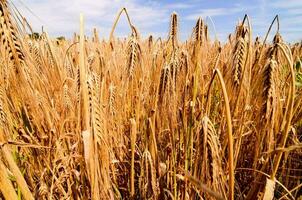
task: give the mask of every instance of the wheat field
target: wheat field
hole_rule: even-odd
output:
[[[211,37],[205,19],[197,19],[191,35],[185,42],[178,39],[178,13],[171,13],[169,32],[166,38],[141,37],[125,7],[118,13],[108,40],[101,39],[96,29],[92,30],[94,36],[86,37],[84,16],[80,15],[79,30],[72,39],[53,38],[45,31],[36,37],[23,31],[31,24],[18,21],[7,2],[0,0],[0,7],[0,118],[0,199],[158,199],[163,200],[232,199],[301,199],[302,193],[302,63],[302,43],[290,44],[283,40],[279,32],[279,17],[275,16],[264,37],[253,39],[250,18],[246,14],[224,43]],[[114,38],[114,33],[120,17],[126,17],[129,24],[129,38]]]

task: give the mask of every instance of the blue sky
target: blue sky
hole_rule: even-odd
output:
[[[169,22],[170,14],[175,10],[179,15],[179,29],[180,39],[184,40],[190,36],[194,25],[199,16],[205,18],[209,15],[214,23],[215,29],[208,19],[210,35],[213,38],[216,32],[218,39],[225,41],[229,33],[233,32],[236,25],[246,12],[250,16],[253,30],[253,36],[259,36],[263,37],[270,23],[277,13],[280,17],[280,30],[285,40],[289,42],[301,41],[302,37],[302,0],[276,0],[272,1],[264,0],[188,0],[184,1],[176,0],[11,0],[26,18],[36,31],[40,31],[43,24],[50,35],[71,37],[74,32],[78,32],[79,26],[79,12],[84,14],[86,24],[85,29],[87,34],[91,34],[93,26],[99,29],[100,37],[108,38],[113,22],[118,11],[123,7],[127,7],[131,20],[138,29],[141,35],[145,37],[150,34],[157,36],[166,37],[169,29]],[[125,18],[123,16],[116,30],[116,36],[126,36],[129,32]]]

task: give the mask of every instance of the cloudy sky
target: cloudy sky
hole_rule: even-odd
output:
[[[280,30],[286,40],[290,42],[299,41],[302,39],[302,0],[227,0],[187,0],[183,1],[177,0],[10,0],[27,19],[33,27],[35,31],[40,31],[43,24],[51,36],[60,36],[71,37],[74,32],[78,32],[79,26],[79,13],[83,13],[85,17],[85,29],[87,34],[91,33],[93,27],[98,28],[101,37],[108,38],[113,23],[117,13],[122,7],[126,7],[133,23],[138,29],[142,36],[147,36],[151,34],[155,36],[167,37],[169,26],[169,16],[175,10],[179,15],[179,23],[180,39],[184,40],[190,36],[193,27],[199,15],[204,18],[210,16],[214,24],[209,27],[211,37],[217,36],[220,40],[225,40],[228,34],[233,31],[236,24],[246,13],[250,16],[253,29],[253,35],[263,37],[270,23],[277,13],[280,17]],[[129,32],[124,15],[116,30],[116,35],[121,36],[126,36]],[[210,25],[210,20],[207,21]]]

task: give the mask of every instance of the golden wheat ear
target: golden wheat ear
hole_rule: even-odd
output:
[[[204,34],[205,29],[204,24],[204,23],[201,17],[199,17],[194,28],[193,29],[193,34],[194,38],[193,39],[198,42],[202,42]]]
[[[200,132],[198,136],[198,146],[196,150],[197,158],[195,165],[194,173],[196,177],[206,184],[214,189],[214,191],[219,192],[222,196],[227,197],[227,185],[225,184],[226,180],[225,179],[225,175],[223,171],[223,163],[221,159],[221,155],[223,155],[222,149],[221,147],[221,143],[219,139],[219,135],[217,133],[213,124],[208,117],[203,117],[201,121],[201,127]],[[210,198],[207,194],[205,197]]]
[[[153,37],[151,34],[148,38],[148,47],[151,52],[153,45]]]
[[[99,34],[97,29],[95,27],[93,30],[93,41],[98,44],[100,43]]]
[[[169,65],[165,65],[162,69],[161,72],[159,88],[159,95],[158,93],[159,97],[159,100],[162,101],[164,97],[165,92],[167,88],[169,81],[170,69]]]
[[[17,30],[18,30],[16,26],[14,21],[11,20],[11,16],[10,11],[8,5],[6,1],[0,1],[0,34],[1,42],[5,49],[5,50],[9,57],[9,60],[14,64],[16,68],[16,70],[17,74],[24,63],[24,59],[25,61],[23,50],[22,52],[21,42],[18,36],[19,35]]]
[[[128,78],[131,80],[133,78],[135,69],[138,65],[140,61],[141,53],[141,48],[138,41],[139,39],[138,32],[134,26],[132,26],[132,33],[128,43],[127,52],[128,57],[127,60],[127,68]]]
[[[115,93],[116,87],[111,83],[109,86],[109,100],[108,104],[109,106],[109,110],[112,115],[115,115],[116,111],[115,106],[116,95]]]
[[[235,86],[239,86],[240,83],[242,78],[242,74],[244,70],[244,67],[247,54],[247,42],[241,37],[240,37],[237,42],[235,49],[234,55],[233,66],[233,78]]]
[[[156,175],[156,170],[153,163],[152,157],[149,151],[147,150],[145,150],[142,156],[142,159],[140,164],[141,166],[141,170],[139,180],[139,184],[140,194],[142,195],[143,199],[157,199],[159,192],[159,187]]]
[[[177,45],[178,41],[177,37],[178,35],[178,16],[176,12],[173,12],[171,15],[170,30],[169,34],[169,38],[168,40],[172,42],[172,45],[174,49]]]
[[[263,84],[264,84],[263,96],[265,100],[263,110],[265,114],[265,118],[268,120],[271,120],[271,115],[274,109],[275,101],[275,77],[275,72],[277,67],[277,63],[273,58],[269,60],[269,61],[265,67],[263,75],[264,80]]]

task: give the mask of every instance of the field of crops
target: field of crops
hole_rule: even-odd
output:
[[[302,63],[302,43],[288,44],[279,33],[279,17],[274,18],[266,36],[254,39],[249,17],[244,15],[226,42],[221,42],[210,36],[208,26],[202,18],[197,19],[191,35],[184,43],[178,39],[178,24],[180,19],[176,13],[171,14],[169,31],[166,38],[141,37],[126,9],[122,9],[118,15],[108,40],[103,40],[95,29],[92,37],[87,37],[84,32],[85,21],[81,14],[79,22],[79,32],[70,39],[56,39],[43,32],[39,35],[27,34],[23,31],[31,23],[21,23],[13,14],[5,0],[0,0],[0,7],[0,193],[0,199],[158,199],[162,200],[233,199],[301,199],[302,193]],[[129,23],[129,38],[114,38],[115,29],[120,17],[126,17]]]

